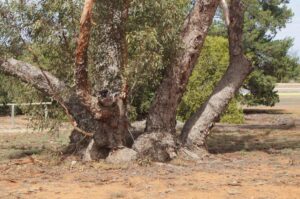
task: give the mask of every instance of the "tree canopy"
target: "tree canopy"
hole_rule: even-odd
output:
[[[73,74],[71,68],[74,61],[74,53],[81,9],[83,5],[81,1],[74,0],[70,1],[63,1],[59,0],[51,1],[25,1],[21,3],[16,1],[1,2],[1,43],[1,56],[11,56],[32,63],[37,63],[47,70],[62,78],[67,82],[72,83]],[[143,1],[136,0],[131,2],[132,12],[127,23],[127,33],[129,66],[123,74],[129,78],[131,98],[131,115],[133,119],[145,117],[157,87],[161,80],[164,70],[170,63],[180,45],[178,41],[178,33],[181,29],[181,25],[191,6],[189,1],[185,0]],[[298,58],[290,56],[288,52],[293,43],[291,39],[274,40],[276,33],[290,21],[293,15],[291,10],[287,8],[288,1],[265,1],[245,0],[246,7],[244,31],[245,37],[244,42],[246,53],[251,59],[256,70],[244,85],[250,92],[243,101],[250,105],[262,104],[267,105],[273,105],[279,100],[277,95],[273,90],[276,82],[286,82],[299,76],[299,67]],[[105,67],[112,64],[112,59],[107,60],[108,48],[114,40],[118,40],[117,36],[107,32],[107,26],[118,26],[118,19],[112,19],[110,15],[112,11],[121,9],[123,2],[115,0],[108,3],[97,3],[94,19],[94,25],[89,54],[89,69],[91,81],[96,90],[101,90],[98,85],[99,78],[104,81],[103,76],[107,77]],[[219,12],[211,29],[211,35],[226,37],[225,24],[220,20],[221,12]],[[13,95],[13,91],[7,91],[3,88],[1,97],[12,100],[19,100],[18,95]],[[31,98],[35,90],[23,95],[28,93]],[[115,75],[111,74],[111,79],[115,79]],[[2,85],[7,84],[6,81],[2,80]],[[222,68],[222,63],[215,64]],[[98,35],[103,35],[100,39]],[[15,88],[9,90],[19,90]],[[28,97],[22,100],[28,100]]]

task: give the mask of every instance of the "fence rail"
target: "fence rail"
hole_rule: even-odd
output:
[[[34,102],[32,103],[12,103],[4,104],[0,104],[0,107],[6,106],[10,106],[11,112],[11,128],[15,128],[15,107],[20,106],[42,106],[40,105],[44,106],[44,116],[46,120],[48,117],[48,105],[52,105],[52,102]]]

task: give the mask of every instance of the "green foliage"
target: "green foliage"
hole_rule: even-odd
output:
[[[214,88],[217,83],[221,78],[225,72],[228,66],[229,62],[228,42],[226,38],[222,37],[207,37],[199,59],[197,64],[189,80],[186,93],[184,95],[183,100],[179,107],[178,112],[178,118],[183,121],[188,119],[208,98],[211,94]],[[225,122],[234,123],[239,123],[243,122],[243,115],[240,109],[237,108],[237,101],[233,100],[228,107],[221,121]]]
[[[1,13],[0,23],[1,27],[0,32],[0,57],[11,57],[28,62],[52,73],[67,83],[71,83],[73,74],[72,67],[74,62],[75,36],[77,32],[81,3],[76,0],[58,0],[50,1],[39,0],[35,1],[2,1],[0,4],[0,15]],[[5,76],[0,73],[0,103],[6,103],[11,102],[15,103],[51,101],[50,98],[37,91],[27,84],[19,81],[15,78]],[[36,127],[41,128],[47,127],[54,128],[59,120],[65,119],[64,111],[55,103],[48,107],[50,120],[44,121],[44,107],[40,106],[28,106],[20,107],[23,113],[27,114],[33,119],[31,124],[37,124]]]
[[[256,51],[260,53],[259,55],[253,56],[251,51],[248,55],[252,57],[252,61],[253,59],[255,65],[260,72],[262,76],[271,76],[275,78],[276,82],[287,82],[290,80],[296,79],[299,75],[300,70],[300,66],[298,62],[298,58],[290,56],[288,53],[289,50],[292,46],[294,42],[290,39],[285,39],[281,40],[276,40],[270,41],[266,43],[257,44]]]
[[[276,82],[286,82],[297,79],[299,77],[300,69],[299,59],[288,54],[289,49],[292,47],[293,43],[292,39],[275,40],[276,33],[286,25],[291,19],[293,15],[292,11],[286,6],[290,1],[274,0],[268,1],[244,0],[246,10],[245,14],[244,33],[244,46],[246,54],[251,60],[255,70],[254,74],[245,82],[244,87],[252,92],[244,97],[243,103],[250,105],[263,105],[272,106],[279,101],[278,96],[273,90]],[[211,35],[226,36],[227,32],[225,26],[221,20],[215,20],[213,27],[211,29]],[[220,19],[220,13],[218,13],[219,17]]]
[[[124,1],[118,0],[110,1],[97,1],[93,18],[93,30],[89,50],[89,72],[94,94],[105,85],[103,79],[109,80],[109,83],[116,84],[117,80],[126,77],[130,87],[130,114],[132,119],[143,119],[147,113],[156,90],[161,81],[166,67],[170,65],[177,56],[181,46],[178,37],[184,19],[190,8],[191,0],[132,0],[130,5],[129,18],[125,25],[120,22],[120,14],[124,6]],[[12,57],[29,62],[51,72],[72,87],[73,83],[73,72],[74,54],[79,22],[83,1],[73,0],[56,0],[50,1],[40,0],[20,1],[9,0],[0,2],[0,57]],[[279,29],[283,28],[292,16],[291,10],[286,7],[287,1],[276,0],[268,1],[245,0],[246,11],[245,30],[245,44],[247,55],[252,61],[256,71],[243,86],[252,92],[244,98],[243,102],[253,105],[258,104],[272,105],[278,101],[278,96],[272,91],[275,81],[285,82],[299,75],[299,65],[296,58],[292,57],[287,54],[292,44],[291,39],[274,41],[274,37]],[[226,36],[226,27],[217,19],[211,30],[211,35],[220,37],[209,37],[197,66],[190,80],[189,88],[179,109],[179,117],[184,120],[207,99],[216,83],[221,77],[228,65],[228,54]],[[0,75],[0,102],[20,102],[49,101],[50,99],[44,96],[28,85]],[[119,59],[120,55],[116,53],[111,55],[115,48],[119,48],[120,32],[124,28],[128,45],[128,68],[116,76],[103,73],[108,67],[115,64],[113,60]],[[56,104],[52,111],[55,117],[63,113]],[[237,116],[239,111],[234,111],[230,104],[228,110],[233,110]],[[232,107],[236,107],[236,102],[232,102]]]
[[[0,85],[0,104],[4,104],[8,102],[9,102],[10,99],[9,98],[8,93],[5,87],[5,84],[1,84]],[[6,77],[2,75],[0,75],[0,82],[2,82],[0,83],[5,82]]]
[[[276,80],[276,78],[269,75],[263,75],[261,71],[257,70],[253,72],[249,78],[247,85],[247,89],[251,92],[245,96],[243,100],[249,105],[254,106],[258,104],[269,106],[274,106],[278,101],[279,103],[279,98],[276,91],[274,91]]]
[[[155,91],[161,80],[163,71],[171,62],[180,46],[178,39],[178,33],[181,27],[173,24],[182,24],[188,10],[189,0],[155,0],[151,1],[137,0],[131,1],[129,18],[125,28],[128,42],[129,66],[125,72],[116,76],[103,72],[110,66],[115,64],[114,60],[118,61],[120,54],[109,54],[119,47],[120,37],[120,28],[124,28],[120,22],[120,14],[124,6],[124,1],[117,0],[109,1],[96,1],[95,11],[93,17],[94,25],[89,50],[89,67],[90,79],[95,93],[105,86],[103,79],[114,85],[122,75],[128,78],[130,89],[130,110],[134,111],[131,115],[135,118],[140,118],[146,114]],[[46,1],[42,0],[32,1],[17,1],[9,0],[0,3],[1,20],[0,41],[0,57],[12,57],[29,62],[49,71],[73,87],[73,72],[74,54],[76,43],[76,38],[83,1],[71,0],[62,0]],[[18,102],[48,100],[26,84],[15,83],[11,87],[11,100]],[[22,96],[13,94],[16,90]],[[27,95],[26,89],[33,91]],[[10,83],[3,82],[3,86]]]
[[[151,1],[135,0],[132,3],[132,10],[133,12],[129,19],[128,28],[128,34],[127,38],[129,46],[129,66],[126,73],[130,86],[130,100],[131,110],[135,110],[131,113],[133,119],[143,119],[147,113],[150,106],[156,90],[161,81],[165,68],[171,64],[181,46],[178,40],[179,32],[181,29],[181,25],[173,25],[176,24],[182,24],[186,15],[188,6],[188,0],[155,0]]]
[[[231,101],[228,105],[227,109],[226,110],[222,115],[220,122],[225,123],[229,123],[240,124],[244,123],[244,116],[243,111],[239,104],[238,100],[235,98],[231,100]]]
[[[75,38],[77,30],[80,13],[78,11],[81,5],[75,0],[71,0],[67,1],[61,0],[48,1],[39,0],[35,1],[22,1],[22,3],[18,1],[6,1],[0,4],[0,12],[2,16],[0,22],[1,26],[0,35],[1,39],[0,46],[4,49],[1,52],[0,56],[5,57],[13,57],[33,64],[42,67],[42,69],[47,70],[67,82],[71,82],[73,73],[72,70],[72,66],[74,62]],[[29,97],[33,97],[31,92]]]
[[[277,93],[273,91],[276,82],[287,82],[292,79],[295,79],[299,74],[299,70],[300,66],[297,58],[288,55],[288,51],[293,45],[291,39],[277,40],[273,40],[278,30],[285,27],[286,23],[288,23],[293,15],[291,10],[286,5],[288,1],[275,0],[271,1],[262,1],[248,0],[245,24],[245,41],[244,41],[246,52],[249,58],[250,57],[255,68],[255,72],[251,76],[248,82],[246,82],[245,87],[249,89],[251,93],[244,98],[244,102],[250,105],[257,105],[261,104],[263,105],[274,106],[279,100]]]

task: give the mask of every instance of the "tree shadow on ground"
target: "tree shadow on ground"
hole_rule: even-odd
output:
[[[243,113],[248,115],[255,114],[290,114],[292,113],[287,113],[286,110],[282,109],[269,109],[263,108],[265,109],[255,108],[244,108],[243,111]]]

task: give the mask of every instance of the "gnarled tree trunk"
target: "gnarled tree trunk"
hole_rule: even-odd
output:
[[[92,13],[94,0],[86,0],[84,6],[80,22],[80,30],[77,42],[75,65],[74,71],[75,89],[69,87],[51,74],[29,64],[12,59],[6,60],[0,60],[0,70],[6,74],[18,77],[21,80],[30,84],[45,94],[54,98],[64,109],[74,127],[74,129],[70,137],[70,144],[68,151],[83,155],[85,160],[90,160],[94,159],[105,158],[111,150],[125,146],[126,144],[125,138],[128,133],[128,128],[129,124],[126,115],[126,90],[123,89],[120,94],[111,95],[107,93],[103,93],[97,97],[92,95],[89,83],[88,70],[88,50],[90,37],[90,33],[92,28]]]
[[[230,101],[242,85],[243,81],[245,80],[252,70],[251,64],[244,55],[242,45],[243,41],[242,37],[243,33],[243,23],[244,11],[242,3],[240,0],[231,0],[229,13],[230,17],[230,22],[228,28],[230,61],[229,66],[223,77],[218,83],[213,92],[209,98],[184,125],[181,136],[182,143],[190,149],[196,152],[204,148],[205,139],[208,135],[214,123],[220,116]]]
[[[187,85],[190,76],[198,58],[205,39],[219,3],[219,0],[196,0],[192,9],[185,21],[181,35],[181,39],[183,46],[183,48],[175,62],[171,66],[167,68],[166,74],[157,92],[154,100],[150,108],[146,123],[146,134],[141,136],[136,142],[134,146],[136,150],[145,156],[149,156],[156,160],[163,161],[171,158],[175,156],[176,142],[174,138],[176,122],[176,111]]]
[[[185,21],[181,35],[181,39],[183,46],[183,48],[180,54],[174,63],[166,69],[166,74],[156,94],[155,98],[149,111],[149,115],[147,119],[146,130],[147,132],[160,131],[170,131],[174,133],[176,124],[176,113],[177,107],[180,102],[187,85],[190,76],[198,58],[202,47],[216,11],[219,1],[217,0],[197,0],[192,10]]]
[[[74,130],[71,135],[71,142],[69,148],[70,152],[75,152],[82,155],[86,155],[91,157],[83,157],[89,159],[94,159],[105,158],[112,149],[122,147],[126,145],[125,138],[128,133],[128,122],[122,113],[122,108],[119,102],[121,99],[117,97],[115,98],[108,96],[102,99],[91,97],[89,98],[91,106],[97,107],[98,112],[96,114],[90,111],[94,108],[87,107],[86,101],[83,101],[81,96],[77,95],[75,90],[67,86],[61,81],[49,73],[31,65],[14,59],[9,59],[7,60],[0,60],[0,70],[6,74],[16,77],[24,82],[28,83],[35,87],[38,90],[49,96],[52,96],[65,110],[74,127]],[[86,151],[88,146],[93,138],[93,144],[87,155]]]

